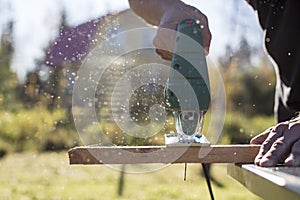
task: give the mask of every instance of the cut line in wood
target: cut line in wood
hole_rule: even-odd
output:
[[[167,164],[174,163],[253,163],[261,145],[212,145],[210,146],[191,146],[187,147],[181,146],[113,146],[109,147],[93,146],[82,146],[73,148],[68,151],[70,164],[82,164],[86,165],[99,164],[135,164],[158,163],[163,163]]]

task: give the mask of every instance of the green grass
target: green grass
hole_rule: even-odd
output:
[[[153,200],[162,199],[166,200],[171,199],[189,200],[198,199],[209,199],[209,193],[204,178],[200,176],[201,169],[200,165],[192,164],[188,164],[187,181],[183,181],[183,165],[172,165],[151,173],[135,174],[125,174],[125,183],[122,197],[117,195],[120,172],[112,169],[106,166],[91,166],[69,165],[66,153],[30,153],[10,154],[0,160],[0,199],[20,199],[24,200],[28,199],[45,199],[49,200],[72,199],[90,199],[88,200],[97,199],[111,200],[115,199],[126,200]],[[224,185],[220,188],[215,184],[212,185],[216,199],[228,200],[232,200],[236,199],[241,200],[254,200],[259,198],[254,195],[233,179],[226,174],[226,165],[214,164],[212,167],[212,176]]]

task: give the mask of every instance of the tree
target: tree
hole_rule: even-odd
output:
[[[36,104],[40,99],[40,89],[41,81],[39,75],[40,74],[36,71],[32,72],[27,73],[26,77],[26,81],[24,86],[23,89],[22,94],[23,94],[22,98],[27,107],[30,107]]]
[[[13,40],[12,36],[13,30],[13,23],[14,22],[10,21],[7,26],[4,30],[1,36],[0,62],[0,105],[1,107],[6,109],[10,108],[13,109],[17,104],[17,102],[18,82],[16,73],[12,72],[10,68],[10,66],[12,55],[14,50],[13,45]]]
[[[247,116],[260,114],[269,115],[273,114],[274,95],[275,77],[274,71],[266,55],[263,51],[261,47],[250,45],[245,37],[241,37],[238,48],[233,48],[231,44],[227,45],[223,55],[218,59],[222,69],[223,75],[223,79],[225,83],[228,110],[233,111],[242,112],[246,114]]]

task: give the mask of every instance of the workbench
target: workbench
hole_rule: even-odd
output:
[[[229,164],[227,168],[227,173],[242,184],[248,189],[255,194],[266,200],[300,200],[300,167],[285,167],[281,166],[275,167],[261,167],[251,164],[245,164],[241,165],[235,164]]]

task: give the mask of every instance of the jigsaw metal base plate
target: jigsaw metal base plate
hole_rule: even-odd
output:
[[[208,146],[211,144],[204,135],[198,133],[192,136],[184,136],[181,134],[171,133],[169,134],[165,134],[165,145],[168,146]]]

